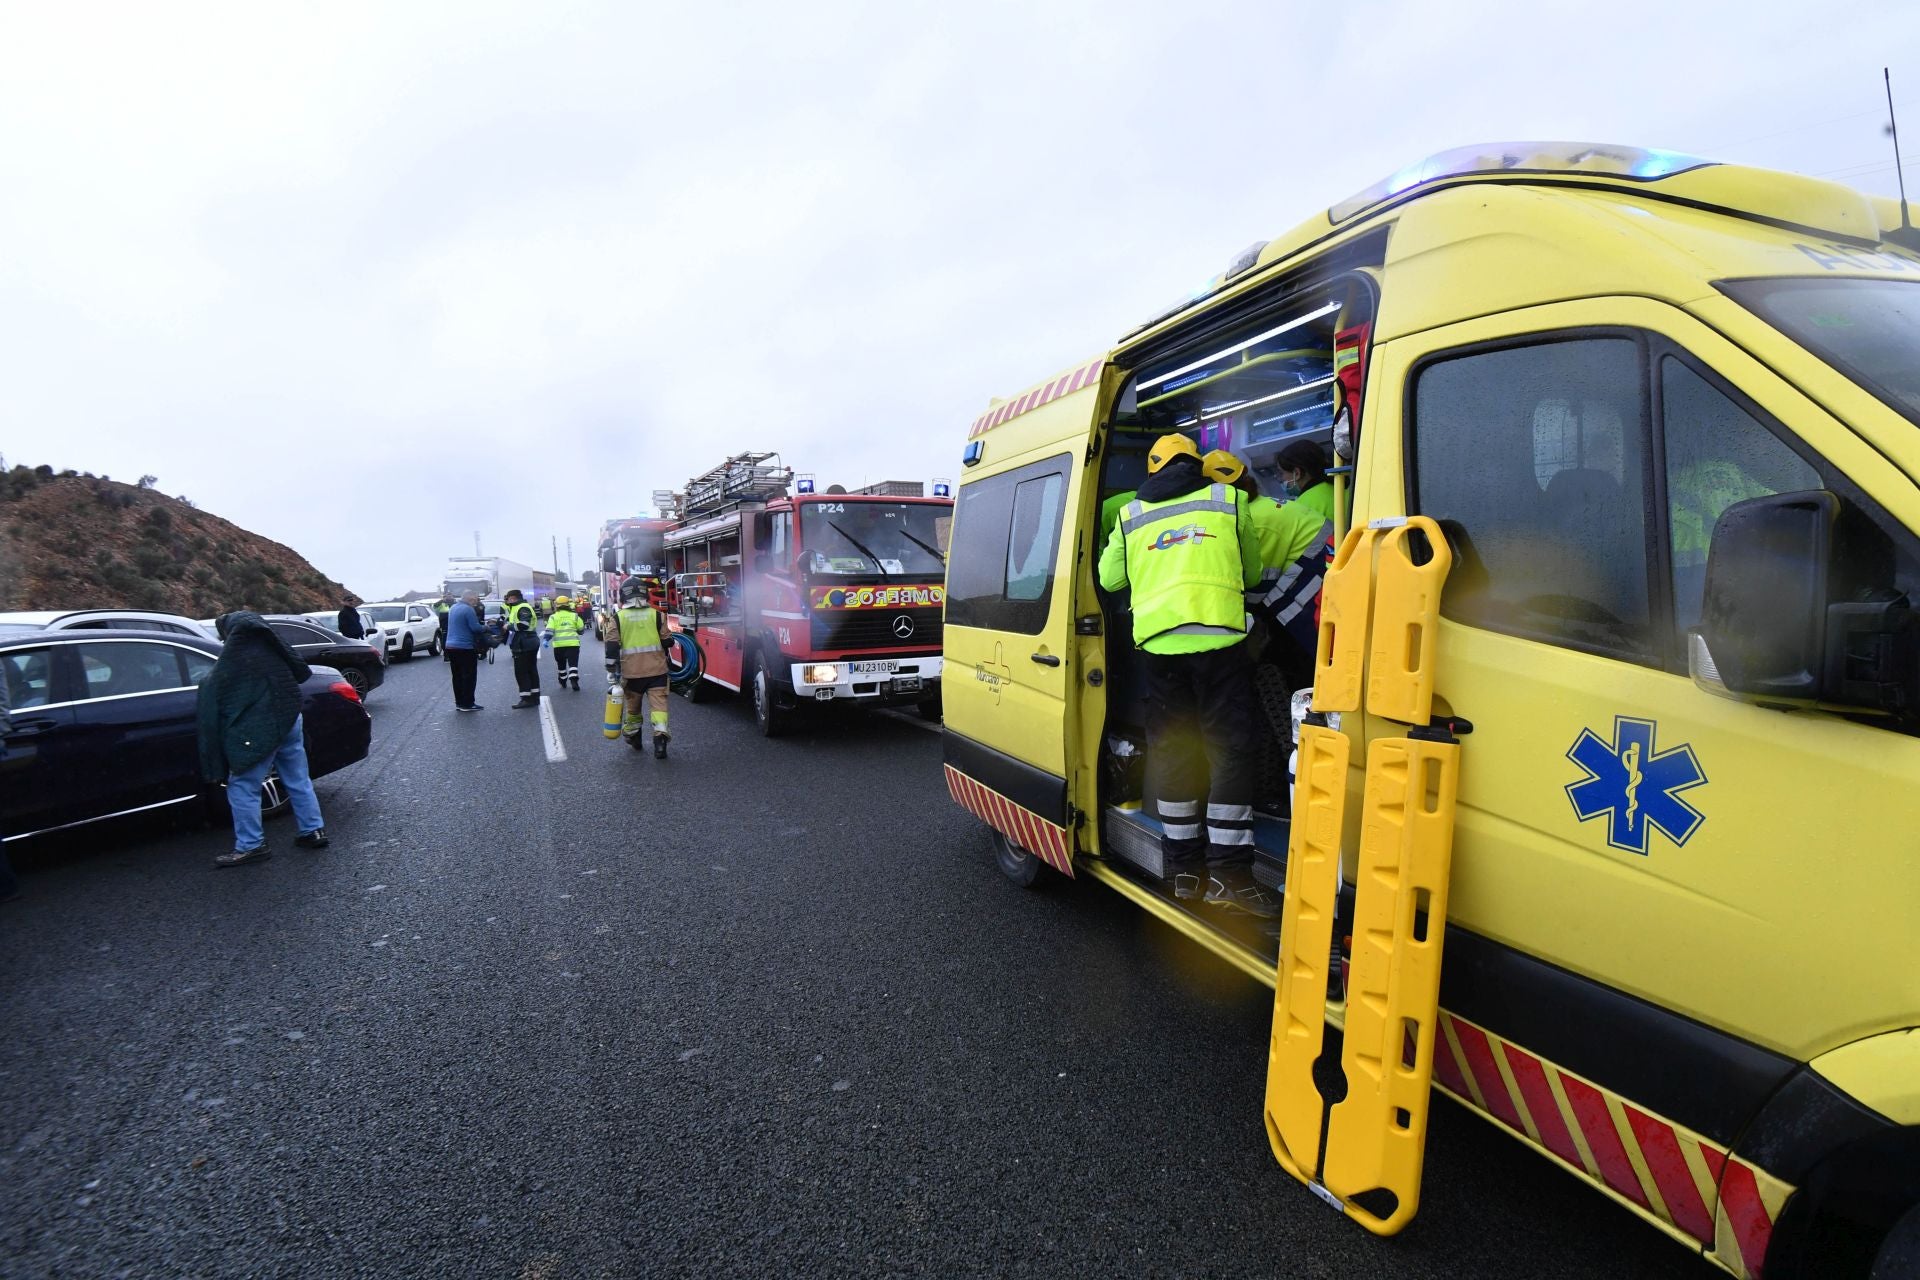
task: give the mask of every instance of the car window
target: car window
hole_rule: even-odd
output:
[[[215,664],[215,658],[195,650],[180,650],[180,656],[185,668],[187,683],[196,687],[205,681],[211,673]]]
[[[1428,364],[1415,375],[1412,438],[1418,510],[1440,521],[1460,554],[1442,602],[1442,612],[1460,622],[1645,662],[1655,662],[1662,652],[1651,626],[1644,447],[1645,395],[1639,343],[1628,337],[1580,337],[1464,353]]]
[[[89,643],[76,646],[85,682],[83,698],[104,698],[157,692],[187,687],[178,650],[174,645],[130,641],[111,643]]]
[[[10,651],[0,658],[0,669],[4,670],[11,710],[15,711],[47,704],[51,699],[51,649],[43,647]]]
[[[1044,628],[1049,614],[1070,459],[1064,455],[962,485],[954,523],[955,540],[947,589],[946,620],[955,625],[1037,634]]]
[[[291,646],[325,643],[329,640],[327,636],[311,627],[287,621],[273,621],[268,624],[271,629]]]

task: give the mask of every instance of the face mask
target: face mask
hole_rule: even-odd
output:
[[[1298,498],[1302,492],[1300,485],[1291,479],[1282,479],[1282,490],[1285,496],[1290,499]]]

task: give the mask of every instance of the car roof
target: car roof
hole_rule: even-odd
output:
[[[183,643],[217,653],[221,647],[221,642],[199,633],[187,634],[169,631],[148,631],[133,629],[116,629],[109,631],[87,630],[53,630],[25,628],[17,632],[10,628],[0,631],[0,644],[12,645],[22,642],[64,644],[93,643],[110,643],[132,640],[152,640]]]

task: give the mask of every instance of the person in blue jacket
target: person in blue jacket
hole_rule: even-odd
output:
[[[479,653],[490,645],[480,613],[480,598],[477,593],[469,592],[448,612],[445,651],[450,666],[455,709],[464,712],[476,712],[483,708],[474,700]]]

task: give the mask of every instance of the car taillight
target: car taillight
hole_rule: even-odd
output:
[[[329,687],[331,691],[342,696],[355,703],[360,703],[360,696],[355,688],[348,682],[341,680],[333,682]]]

